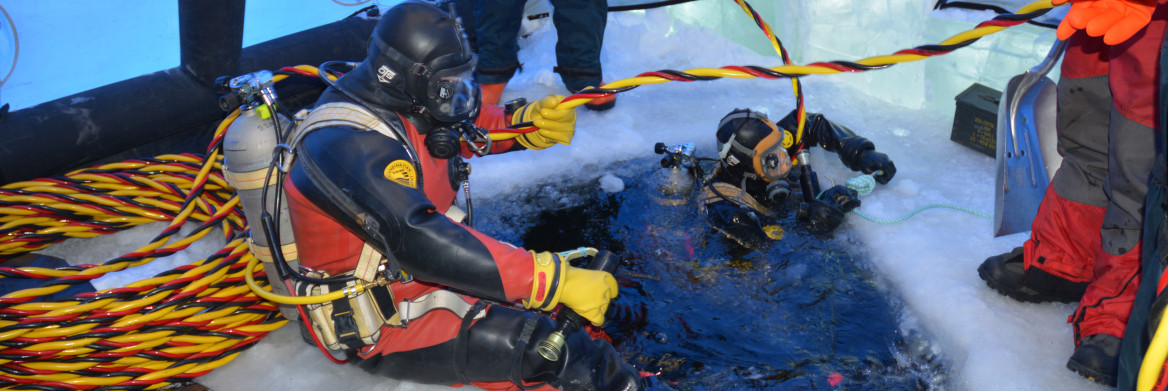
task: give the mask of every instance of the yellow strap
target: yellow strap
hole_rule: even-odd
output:
[[[378,272],[378,267],[385,258],[381,253],[374,249],[366,242],[362,247],[357,264],[354,270],[354,276],[359,279],[364,281],[371,282],[376,279]]]
[[[355,104],[343,102],[334,102],[324,104],[313,109],[304,120],[293,130],[293,148],[303,135],[315,129],[332,126],[346,126],[375,131],[393,139],[398,139],[388,125],[375,115]]]
[[[762,214],[766,215],[770,215],[770,210],[753,198],[750,194],[735,186],[722,182],[716,182],[711,185],[717,193],[706,187],[698,196],[699,201],[702,206],[725,199],[736,205],[757,211]]]
[[[274,261],[271,252],[267,246],[259,246],[250,238],[248,238],[248,246],[253,255],[263,263],[273,263]],[[286,262],[293,262],[298,260],[298,250],[295,243],[289,243],[280,247]]]

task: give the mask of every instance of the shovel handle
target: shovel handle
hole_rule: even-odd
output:
[[[1017,132],[1015,126],[1018,107],[1023,96],[1047,74],[1052,68],[1064,51],[1067,45],[1067,41],[1063,40],[1056,40],[1050,51],[1042,62],[1028,70],[1024,73],[1016,86],[1016,90],[1014,93],[1007,109],[1007,113],[1009,117],[1009,128],[1013,144],[1015,157],[1019,154]]]

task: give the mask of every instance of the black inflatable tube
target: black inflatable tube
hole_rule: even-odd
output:
[[[230,48],[216,47],[233,38],[211,35],[201,46],[183,42],[183,65],[111,84],[10,113],[0,125],[0,184],[62,174],[68,170],[100,163],[179,152],[203,152],[213,130],[225,116],[218,103],[212,73],[231,67]],[[279,38],[243,49],[237,65],[238,72],[226,72],[232,76],[264,69],[277,69],[284,66],[306,64],[314,66],[329,60],[359,61],[365,57],[367,41],[377,20],[352,17],[340,21]],[[280,86],[279,92],[289,106],[306,105],[323,88],[314,83],[291,83],[291,87]],[[195,50],[194,57],[187,57],[188,50]]]
[[[204,84],[213,82],[217,77],[234,72],[238,69],[242,51],[242,41],[244,22],[245,1],[232,0],[178,0],[180,35],[180,66],[200,83]]]

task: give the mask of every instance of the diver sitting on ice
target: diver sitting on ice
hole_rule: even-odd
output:
[[[796,181],[803,194],[803,201],[799,204],[797,218],[807,222],[809,230],[818,233],[829,232],[842,223],[845,214],[860,205],[857,191],[840,184],[820,192],[816,175],[807,162],[807,148],[818,145],[827,151],[837,153],[842,163],[851,170],[874,175],[875,181],[886,185],[895,174],[895,166],[888,156],[875,150],[874,143],[845,127],[829,121],[822,114],[808,113],[802,139],[794,136],[798,121],[798,111],[793,111],[775,125],[765,114],[747,109],[737,109],[725,116],[718,125],[716,132],[719,162],[708,182],[698,195],[700,204],[719,230],[745,246],[751,247],[770,238],[776,238],[774,220]]]
[[[456,19],[426,2],[404,2],[388,10],[374,29],[366,59],[330,85],[291,137],[294,155],[284,187],[302,268],[311,274],[299,277],[295,290],[299,297],[343,290],[345,297],[322,304],[305,306],[312,336],[323,346],[348,353],[358,366],[372,373],[425,384],[470,384],[491,390],[518,389],[544,385],[566,390],[636,390],[644,387],[640,372],[622,360],[609,342],[592,338],[584,329],[558,334],[556,321],[542,312],[565,305],[596,326],[604,322],[606,308],[619,289],[611,273],[572,266],[568,261],[582,251],[560,253],[531,251],[505,243],[471,228],[454,206],[457,190],[470,171],[460,157],[527,149],[538,150],[569,143],[574,133],[575,111],[555,108],[563,97],[549,96],[506,112],[500,106],[479,104],[480,91],[472,76],[476,60]],[[459,140],[475,140],[466,128],[496,128],[529,121],[540,127],[513,139],[475,147]],[[553,355],[544,351],[543,342],[554,336],[561,338]]]

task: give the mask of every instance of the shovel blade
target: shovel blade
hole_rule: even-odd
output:
[[[1030,88],[1018,89],[1024,75],[1019,75],[1010,80],[1000,102],[997,128],[995,208],[994,219],[994,237],[1029,231],[1050,181],[1041,141],[1048,141],[1053,137],[1039,137],[1044,133],[1054,134],[1055,99],[1056,91],[1055,83],[1045,76],[1039,78]]]

